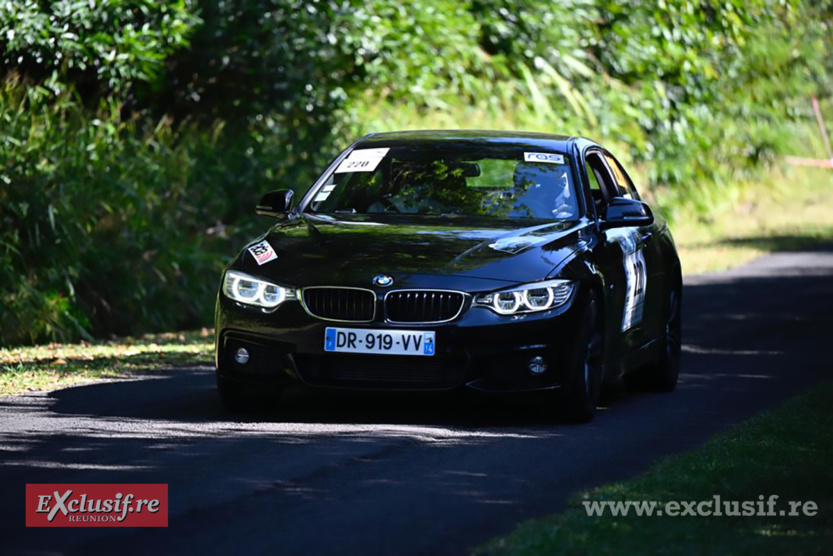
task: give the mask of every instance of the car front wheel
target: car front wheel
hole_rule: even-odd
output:
[[[650,388],[660,392],[669,392],[675,389],[679,376],[681,360],[681,288],[677,287],[671,289],[668,296],[668,304],[666,310],[665,327],[661,343],[661,347],[657,362],[650,370]]]
[[[560,394],[560,401],[557,412],[560,417],[572,422],[587,423],[593,418],[598,404],[601,389],[603,362],[603,318],[599,301],[594,291],[590,293],[582,316],[576,340],[577,348],[569,359],[568,370]]]

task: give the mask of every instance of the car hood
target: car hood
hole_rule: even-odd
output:
[[[402,215],[304,215],[274,226],[265,237],[278,257],[260,266],[245,248],[234,267],[286,285],[299,286],[322,285],[343,285],[369,287],[374,275],[389,274],[397,287],[453,287],[471,290],[500,286],[478,282],[520,283],[544,279],[556,266],[577,249],[583,225],[572,221],[551,222],[519,228],[519,221],[493,221],[480,218],[443,217],[410,217]]]

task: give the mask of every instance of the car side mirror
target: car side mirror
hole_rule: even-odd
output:
[[[293,194],[293,190],[276,190],[267,193],[262,197],[256,208],[256,213],[260,215],[281,219],[286,218],[291,206],[291,201]]]
[[[644,226],[651,225],[654,221],[654,216],[649,206],[645,203],[638,200],[621,197],[616,197],[611,200],[606,209],[600,225],[601,229],[607,229],[632,226]]]

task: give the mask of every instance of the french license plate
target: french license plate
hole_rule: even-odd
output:
[[[374,354],[425,356],[433,356],[435,352],[435,331],[396,330],[383,329],[359,329],[328,327],[325,332],[324,348],[326,352],[340,352]]]

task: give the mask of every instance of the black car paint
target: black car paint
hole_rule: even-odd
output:
[[[605,325],[604,380],[613,382],[624,372],[650,361],[662,332],[668,292],[679,275],[679,263],[671,234],[664,220],[656,214],[653,223],[637,230],[648,273],[642,322],[622,333],[621,326],[625,300],[625,271],[621,244],[611,239],[616,230],[603,230],[590,195],[590,184],[585,168],[585,155],[593,150],[607,152],[588,139],[543,134],[462,131],[454,132],[403,132],[365,136],[339,155],[284,220],[273,226],[265,236],[279,258],[260,267],[244,249],[228,267],[291,287],[324,285],[362,287],[383,294],[389,289],[438,288],[463,291],[474,294],[555,277],[575,280],[580,287],[569,305],[542,313],[505,317],[466,302],[462,316],[444,325],[389,325],[379,318],[371,324],[343,324],[355,328],[425,328],[437,331],[438,356],[453,357],[466,365],[465,375],[449,387],[469,386],[490,391],[557,389],[562,379],[556,370],[543,380],[530,378],[522,362],[539,352],[561,362],[570,350],[578,313],[590,289],[600,294]],[[527,149],[568,154],[582,189],[579,195],[582,215],[576,222],[509,221],[459,217],[410,217],[403,215],[314,215],[304,211],[329,172],[357,147],[408,145],[431,148],[448,141],[514,145]],[[298,380],[319,386],[297,371],[303,356],[323,357],[324,328],[334,324],[308,315],[299,302],[287,302],[271,312],[243,306],[218,293],[216,316],[216,362],[219,375],[253,384],[280,384]],[[254,374],[235,368],[227,350],[236,340],[261,346],[278,364]],[[394,288],[379,288],[370,282],[380,272],[394,277]],[[503,370],[498,379],[489,374],[496,365],[513,368],[517,381],[507,380]],[[373,388],[377,385],[362,383],[355,388]]]

